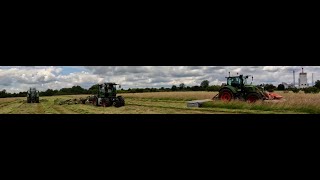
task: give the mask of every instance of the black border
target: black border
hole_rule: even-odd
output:
[[[285,128],[305,128],[312,129],[317,128],[320,123],[318,114],[308,114],[304,115],[298,114],[248,114],[214,114],[210,115],[182,114],[154,114],[150,115],[144,114],[122,114],[118,115],[112,114],[101,114],[57,115],[53,114],[27,115],[18,115],[2,114],[1,116],[0,123],[2,124],[0,128],[7,127],[30,128],[28,127],[40,128],[73,128],[95,128],[102,129],[135,128],[148,128],[153,129],[162,128],[195,129],[199,128],[204,129],[235,128],[233,129],[244,128],[249,130],[252,129]]]

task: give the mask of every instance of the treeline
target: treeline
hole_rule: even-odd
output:
[[[218,85],[215,85],[209,86],[209,81],[205,80],[198,86],[187,86],[183,83],[177,86],[178,85],[172,85],[172,87],[170,88],[163,88],[165,87],[157,88],[132,88],[134,89],[129,88],[128,90],[121,90],[118,92],[123,93],[134,93],[153,92],[163,92],[182,91],[220,91],[218,90],[222,87]]]
[[[98,91],[98,85],[94,85],[88,89],[85,89],[80,86],[74,86],[71,88],[63,88],[59,90],[56,90],[48,89],[45,91],[40,91],[39,94],[41,96],[48,96],[63,95],[67,95],[86,94],[96,94]],[[0,91],[0,98],[11,97],[26,97],[27,95],[27,91],[23,92],[15,93],[10,93],[5,90],[1,90],[3,91]]]
[[[27,92],[12,93],[10,93],[6,92],[5,88],[4,90],[0,91],[0,98],[11,97],[26,97],[27,96]]]

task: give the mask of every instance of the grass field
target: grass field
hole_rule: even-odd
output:
[[[157,92],[153,93],[140,93],[120,94],[125,98],[126,104],[125,106],[120,108],[110,107],[105,108],[82,104],[60,105],[56,101],[82,97],[86,97],[89,95],[73,95],[44,97],[40,97],[40,104],[30,104],[26,103],[26,98],[0,98],[0,114],[231,114],[235,113],[256,114],[307,114],[320,114],[320,94],[289,93],[277,92],[286,98],[284,102],[258,102],[249,104],[249,103],[237,101],[227,102],[216,101],[205,103],[203,108],[188,108],[186,105],[186,101],[201,99],[211,99],[217,92]]]

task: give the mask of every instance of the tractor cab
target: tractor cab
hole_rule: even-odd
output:
[[[227,77],[227,85],[235,87],[239,87],[240,89],[241,82],[241,78],[238,76],[234,76],[236,77]]]
[[[238,76],[226,77],[227,79],[227,85],[230,86],[240,89],[242,89],[244,86],[245,85],[247,84],[247,75],[244,79],[243,76],[244,75],[242,75]]]
[[[249,75],[245,76],[241,75],[240,76],[236,76],[226,77],[227,79],[227,85],[240,89],[243,89],[246,85],[250,85],[247,83],[247,79],[251,76]]]
[[[99,97],[105,98],[106,97],[115,97],[116,95],[116,85],[119,85],[115,83],[102,83],[104,84],[99,84]],[[119,87],[121,87],[120,84]]]

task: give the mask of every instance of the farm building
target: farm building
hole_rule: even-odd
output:
[[[309,86],[307,79],[307,73],[305,73],[304,74],[303,69],[302,67],[302,71],[303,72],[299,73],[299,88],[305,88]]]

